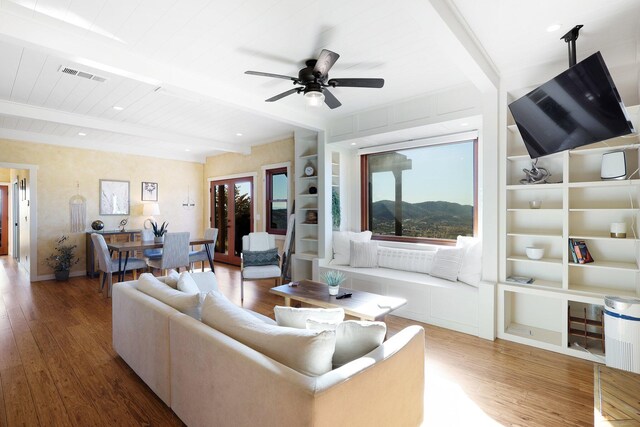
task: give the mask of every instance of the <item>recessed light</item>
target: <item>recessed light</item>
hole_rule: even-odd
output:
[[[462,122],[464,123],[459,124],[464,127],[464,126],[468,126],[469,124],[466,122]]]
[[[188,149],[185,149],[186,152],[190,152],[191,150],[187,148]]]
[[[356,142],[352,142],[351,145],[351,146],[355,146],[356,144]]]
[[[115,110],[120,111],[124,110],[124,107],[118,106],[113,106],[112,108]]]
[[[78,135],[81,136],[86,136],[87,134],[83,132],[79,132]]]
[[[547,32],[554,32],[561,28],[562,25],[560,24],[553,24],[549,26],[546,29]]]
[[[241,133],[236,133],[236,136],[240,137],[244,135]]]

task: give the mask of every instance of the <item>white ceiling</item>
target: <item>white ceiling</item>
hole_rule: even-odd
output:
[[[548,63],[566,62],[566,46],[558,38],[578,22],[585,25],[578,42],[578,54],[613,46],[625,46],[611,61],[635,71],[633,79],[637,87],[640,31],[640,2],[636,0],[576,0],[524,2],[520,0],[406,0],[398,3],[385,0],[320,1],[250,0],[241,2],[205,0],[0,0],[0,137],[198,161],[208,156],[229,151],[248,152],[250,146],[290,136],[296,127],[324,129],[329,121],[357,112],[472,81],[474,72],[453,56],[452,44],[479,42],[488,62],[502,75]],[[336,109],[306,107],[301,95],[293,95],[271,104],[263,100],[293,87],[285,80],[245,75],[243,71],[254,70],[296,76],[305,59],[316,57],[324,47],[342,55],[330,73],[331,77],[383,77],[386,85],[383,89],[336,88],[331,91],[344,105]],[[453,9],[453,15],[471,37],[464,43],[449,30],[453,19],[442,12],[442,5]],[[60,67],[69,67],[105,78],[104,83],[59,72]],[[545,29],[555,22],[563,25],[556,33],[548,33]]]

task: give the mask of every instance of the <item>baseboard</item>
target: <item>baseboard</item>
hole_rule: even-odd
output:
[[[42,275],[38,275],[37,278],[33,281],[39,281],[54,280],[56,276],[52,273],[53,274]],[[86,276],[86,271],[72,271],[74,272],[70,272],[69,276],[72,277]]]

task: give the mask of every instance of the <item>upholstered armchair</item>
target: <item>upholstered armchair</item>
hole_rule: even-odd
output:
[[[265,232],[256,232],[242,237],[243,250],[242,253],[241,276],[241,302],[244,298],[244,280],[250,280],[275,279],[277,286],[280,282],[281,274],[280,259],[275,242],[275,237]]]

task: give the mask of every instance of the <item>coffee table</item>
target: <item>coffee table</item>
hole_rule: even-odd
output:
[[[353,294],[350,298],[336,299],[336,296],[330,296],[328,292],[328,288],[326,284],[302,279],[297,286],[289,286],[292,284],[287,284],[269,289],[271,293],[284,297],[285,306],[291,306],[291,300],[303,302],[312,305],[325,308],[343,308],[346,314],[365,320],[378,321],[383,320],[386,315],[407,303],[403,298],[383,296],[367,292],[340,287],[340,294],[349,293]]]

